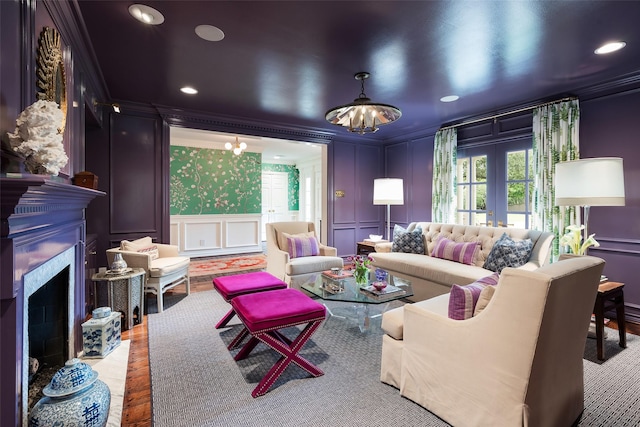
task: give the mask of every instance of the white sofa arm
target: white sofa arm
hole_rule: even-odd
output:
[[[127,264],[128,267],[135,268],[143,268],[148,275],[149,270],[151,266],[151,255],[146,253],[142,253],[131,251],[124,251],[117,248],[107,249],[107,258],[109,266],[112,263],[116,253],[120,253]]]
[[[319,244],[319,255],[326,256],[337,256],[337,248],[333,247],[326,246],[322,244]]]
[[[175,245],[164,244],[160,244],[154,243],[155,247],[156,245],[158,249],[159,258],[173,257],[177,257],[179,256],[178,247]]]
[[[389,253],[392,251],[392,247],[393,243],[391,242],[380,242],[382,243],[377,243],[375,246],[375,252],[384,253]]]
[[[289,253],[278,249],[272,246],[267,249],[267,272],[268,272],[283,281],[285,277],[285,273],[286,265],[290,259]]]

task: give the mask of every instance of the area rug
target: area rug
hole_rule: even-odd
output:
[[[445,422],[413,402],[400,396],[398,390],[379,381],[381,342],[382,333],[377,324],[369,334],[361,334],[355,323],[347,319],[329,318],[300,353],[326,373],[321,377],[311,378],[296,366],[289,366],[283,375],[267,394],[255,399],[251,397],[251,392],[276,359],[273,351],[259,346],[243,361],[235,362],[225,346],[239,330],[240,325],[234,322],[230,328],[217,330],[213,326],[229,307],[215,291],[205,291],[169,300],[170,307],[161,314],[148,315],[149,348],[154,426],[262,426],[269,425],[288,426],[315,425],[354,426],[448,426]],[[628,335],[628,349],[618,348],[611,330],[606,345],[607,361],[598,363],[595,354],[595,340],[588,340],[585,352],[585,410],[579,426],[602,426],[635,425],[640,416],[640,336]]]
[[[266,257],[263,253],[228,257],[192,258],[189,268],[189,273],[190,277],[194,277],[216,275],[221,275],[240,272],[245,272],[262,270],[266,268]]]

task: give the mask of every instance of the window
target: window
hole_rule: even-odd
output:
[[[457,154],[457,223],[466,225],[489,226],[504,226],[522,228],[529,228],[531,220],[533,185],[531,173],[533,160],[531,139],[520,140],[469,148],[459,148]]]

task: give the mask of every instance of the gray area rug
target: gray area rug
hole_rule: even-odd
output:
[[[167,298],[164,313],[148,315],[149,349],[152,391],[153,421],[155,426],[288,426],[315,425],[354,426],[449,426],[445,422],[418,405],[400,396],[398,390],[379,381],[381,338],[378,319],[371,333],[362,334],[354,321],[335,317],[327,320],[300,352],[326,374],[314,379],[296,366],[289,366],[284,374],[266,395],[253,399],[250,393],[278,357],[274,352],[260,344],[247,359],[236,362],[226,346],[240,329],[237,317],[228,328],[217,330],[213,326],[228,310],[229,306],[214,290]],[[607,426],[638,425],[640,418],[640,383],[637,378],[640,365],[640,337],[628,334],[628,348],[624,350],[617,347],[617,331],[609,330],[605,362],[597,361],[595,340],[589,339],[585,350],[585,410],[579,426]],[[288,330],[292,337],[298,331]],[[338,308],[335,302],[330,308]]]

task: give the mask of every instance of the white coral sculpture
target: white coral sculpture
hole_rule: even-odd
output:
[[[12,133],[7,133],[12,149],[25,158],[25,163],[31,172],[58,175],[60,169],[66,165],[68,161],[62,141],[63,135],[59,132],[58,127],[63,121],[63,113],[56,102],[50,101],[38,100],[22,112],[16,120],[16,130]]]

